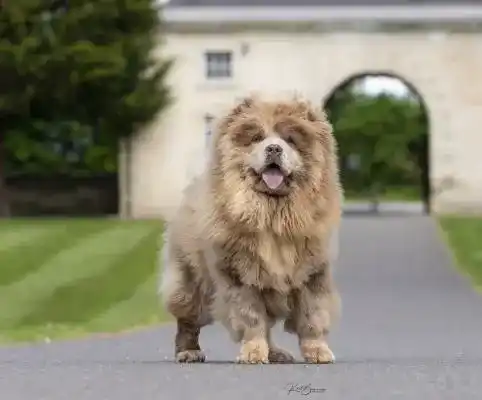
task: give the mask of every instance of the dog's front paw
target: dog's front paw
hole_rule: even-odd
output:
[[[300,346],[302,355],[307,363],[311,363],[322,364],[335,363],[335,357],[333,353],[330,349],[325,341],[321,340],[303,340]]]
[[[257,339],[255,340],[247,341],[243,343],[241,347],[240,354],[237,358],[238,363],[250,364],[254,364],[269,363],[269,359],[268,357],[269,353],[269,349],[266,340]]]
[[[180,352],[176,354],[176,361],[180,363],[195,363],[204,362],[206,358],[205,357],[204,353],[200,350],[187,350],[183,351],[180,351]]]

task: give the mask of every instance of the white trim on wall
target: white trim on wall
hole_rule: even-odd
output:
[[[232,23],[255,22],[379,22],[400,23],[433,22],[482,22],[482,5],[461,4],[459,5],[374,6],[319,6],[311,7],[307,6],[287,7],[278,6],[270,7],[248,7],[244,6],[220,7],[195,6],[189,7],[164,7],[162,13],[164,20],[168,23],[202,23],[206,24],[219,23],[227,24]]]

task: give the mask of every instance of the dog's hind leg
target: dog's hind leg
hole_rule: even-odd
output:
[[[165,307],[177,320],[177,330],[175,340],[175,357],[177,362],[205,362],[205,356],[200,347],[199,342],[199,337],[201,328],[211,322],[207,313],[207,308],[202,289],[203,285],[196,281],[192,266],[185,259],[179,258],[175,258],[165,255],[161,283],[159,286],[159,291]]]
[[[187,280],[185,270],[190,266],[171,262],[165,266],[165,275],[162,286],[162,295],[166,309],[177,319],[177,330],[175,340],[175,357],[178,362],[201,362],[205,361],[205,356],[200,347],[199,342],[199,337],[202,326],[206,324],[202,317],[202,305],[200,289],[195,287],[195,282]]]
[[[177,331],[175,341],[175,349],[176,361],[181,362],[205,362],[205,356],[199,345],[200,326],[188,320],[178,319],[177,322]]]

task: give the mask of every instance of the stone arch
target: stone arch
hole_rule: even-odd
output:
[[[431,118],[431,110],[428,105],[426,100],[419,89],[409,80],[400,74],[389,70],[381,69],[369,69],[352,73],[334,84],[328,92],[322,99],[322,105],[326,106],[333,97],[336,92],[340,89],[359,79],[370,77],[385,77],[395,79],[404,84],[412,95],[416,98],[422,109],[423,122],[426,127],[426,133],[419,143],[420,148],[418,153],[419,158],[418,162],[421,170],[420,181],[421,199],[425,213],[430,213],[431,200],[430,163],[430,138],[432,133]]]

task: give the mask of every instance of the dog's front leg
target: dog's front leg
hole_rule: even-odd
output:
[[[258,291],[254,287],[230,285],[222,289],[215,304],[216,312],[224,326],[230,331],[232,337],[236,342],[241,343],[241,349],[237,361],[241,363],[268,363],[269,346],[267,340],[267,318],[265,306]]]
[[[338,305],[338,298],[328,265],[319,270],[320,271],[313,274],[302,288],[296,290],[293,296],[293,307],[291,315],[285,324],[285,330],[298,334],[300,350],[306,362],[313,363],[330,363],[334,362],[335,358],[326,341],[329,331],[333,314],[337,311]]]
[[[221,322],[228,330],[235,342],[241,343],[240,353],[237,361],[241,363],[268,363],[269,346],[267,341],[268,321],[267,312],[260,293],[258,289],[252,286],[245,285],[234,275],[233,270],[229,271],[224,267],[220,272],[219,279],[217,283],[217,295],[215,299],[213,311],[215,318]]]
[[[226,251],[227,244],[213,246],[207,254],[207,259],[215,287],[215,294],[212,311],[214,319],[220,322],[226,327],[234,341],[242,344],[237,361],[241,363],[268,363],[269,346],[267,334],[269,329],[269,320],[264,302],[259,289],[256,285],[250,285],[243,281],[240,271],[251,270],[257,261],[250,252],[233,251],[233,250]]]

